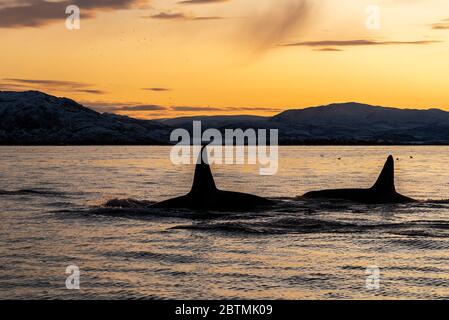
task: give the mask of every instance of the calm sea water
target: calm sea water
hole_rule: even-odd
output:
[[[259,176],[257,166],[226,165],[213,167],[217,185],[223,189],[254,193],[274,199],[279,203],[270,211],[205,215],[191,212],[148,209],[145,202],[117,201],[115,206],[105,206],[110,199],[129,199],[157,201],[185,193],[189,190],[193,174],[193,166],[175,166],[170,163],[168,147],[0,147],[0,298],[127,299],[205,298],[284,299],[449,298],[449,200],[449,147],[280,147],[279,174],[269,177]],[[332,187],[369,187],[375,180],[389,153],[400,159],[396,163],[397,188],[399,192],[424,201],[414,204],[365,206],[356,204],[307,201],[296,197],[307,191]],[[81,290],[67,290],[65,268],[73,264],[80,268]],[[380,289],[372,290],[366,288],[368,266],[377,266],[380,271]]]

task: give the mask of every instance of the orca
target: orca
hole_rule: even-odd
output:
[[[371,188],[365,189],[340,189],[316,191],[309,192],[303,195],[304,198],[323,199],[336,199],[371,204],[389,204],[400,203],[417,202],[413,199],[400,194],[396,190],[394,180],[394,159],[390,154],[377,181]]]
[[[199,159],[196,165],[193,184],[189,193],[179,197],[163,201],[151,206],[155,208],[177,208],[197,210],[233,211],[240,211],[253,209],[256,207],[273,205],[273,201],[255,195],[243,193],[219,190],[216,186],[210,167],[207,160],[207,151],[206,146],[203,146],[199,155]]]

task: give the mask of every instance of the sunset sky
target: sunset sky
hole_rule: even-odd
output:
[[[107,111],[143,118],[158,118],[189,115],[226,114],[248,114],[271,115],[286,109],[350,101],[405,108],[438,108],[449,110],[449,0],[168,0],[69,0],[65,1],[21,0],[0,0],[0,90],[26,90],[35,89],[59,96],[66,96],[102,112]],[[81,29],[67,30],[65,8],[71,4],[79,5],[81,12]],[[380,29],[367,27],[369,5],[377,5],[380,9]]]

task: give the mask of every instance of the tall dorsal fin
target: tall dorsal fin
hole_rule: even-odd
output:
[[[199,152],[199,157],[196,165],[194,179],[191,191],[191,193],[200,193],[202,194],[216,190],[217,190],[212,173],[210,167],[208,163],[206,146],[203,146],[200,153]]]
[[[372,188],[373,189],[377,191],[380,191],[390,193],[395,192],[394,173],[394,160],[392,156],[390,155],[387,160],[379,177],[377,181]]]

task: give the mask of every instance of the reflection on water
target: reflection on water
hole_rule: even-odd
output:
[[[187,192],[193,177],[191,166],[174,166],[169,162],[169,147],[0,147],[0,194],[2,222],[0,236],[0,298],[62,298],[66,299],[111,298],[147,299],[152,298],[275,298],[303,299],[362,298],[449,298],[449,179],[448,147],[280,147],[279,173],[271,177],[258,176],[258,166],[217,165],[213,169],[218,187],[223,189],[254,193],[274,199],[278,203],[270,210],[236,214],[217,212],[207,214],[180,210],[158,210],[149,208],[150,203]],[[296,197],[307,191],[332,187],[369,187],[376,179],[386,157],[390,153],[395,155],[398,192],[424,201],[414,204],[366,206],[357,204],[308,201]],[[65,270],[68,265],[78,265],[81,271],[81,291],[65,290]],[[366,289],[366,267],[374,265],[380,268],[380,289],[376,291]]]

